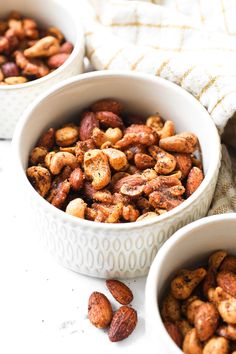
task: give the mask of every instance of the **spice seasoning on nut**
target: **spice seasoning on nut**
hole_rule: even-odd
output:
[[[137,324],[138,320],[137,314],[136,310],[129,306],[127,306],[133,299],[133,294],[129,287],[122,282],[114,279],[110,279],[105,281],[108,289],[116,301],[123,305],[113,312],[111,304],[108,298],[102,293],[98,292],[94,292],[90,295],[88,305],[88,317],[90,321],[95,327],[104,329],[109,327],[108,332],[108,337],[111,342],[116,342],[121,341],[127,338],[134,330]]]
[[[53,127],[43,133],[29,156],[29,167],[26,172],[29,179],[34,187],[48,202],[73,216],[97,222],[112,223],[122,223],[146,220],[163,214],[176,207],[182,203],[196,191],[204,178],[201,161],[196,157],[201,155],[197,136],[191,132],[181,132],[176,135],[174,123],[170,120],[165,122],[158,114],[143,118],[134,115],[130,123],[130,116],[125,115],[122,103],[110,98],[106,98],[93,103],[79,116],[77,121],[71,122],[57,128]],[[49,41],[50,53],[54,51],[54,44]],[[44,186],[40,186],[42,174]],[[57,32],[51,29],[51,35]],[[204,275],[200,271],[199,278]]]
[[[41,28],[34,19],[25,17],[16,11],[12,11],[7,18],[0,20],[0,85],[12,85],[21,84],[43,77],[63,65],[70,55],[73,50],[73,45],[64,38],[64,36],[59,29],[55,27]]]
[[[236,329],[236,256],[229,255],[223,250],[219,250],[210,255],[207,266],[201,267],[193,270],[183,269],[178,271],[177,274],[171,282],[168,293],[165,296],[160,306],[161,314],[165,327],[170,336],[177,345],[182,349],[185,354],[226,354],[235,353]]]

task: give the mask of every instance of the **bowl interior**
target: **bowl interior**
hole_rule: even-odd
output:
[[[217,131],[210,117],[206,111],[192,96],[176,86],[164,80],[146,75],[100,73],[87,74],[80,76],[57,88],[41,100],[28,114],[22,129],[19,143],[20,157],[23,168],[27,166],[28,157],[30,149],[34,146],[41,133],[50,127],[56,127],[67,121],[71,121],[73,116],[78,121],[80,112],[95,101],[102,98],[111,97],[121,101],[124,105],[127,111],[147,116],[158,112],[163,116],[165,120],[169,119],[174,121],[177,132],[188,131],[194,132],[198,136],[202,150],[204,170],[206,175],[211,166],[216,166],[216,160],[219,159],[219,144]]]
[[[236,244],[235,240],[236,234],[236,214],[227,214],[223,215],[204,218],[186,226],[175,233],[166,243],[157,255],[151,267],[147,282],[146,293],[146,304],[148,327],[152,338],[155,338],[155,333],[159,331],[160,336],[157,338],[162,340],[162,343],[170,348],[170,353],[181,353],[167,333],[164,327],[161,319],[158,305],[161,301],[164,294],[177,270],[184,268],[192,269],[197,266],[205,264],[210,254],[217,250],[222,249],[226,250],[230,254],[236,255]]]
[[[63,7],[57,2],[53,0],[39,0],[35,1],[29,0],[23,0],[19,1],[15,0],[9,0],[1,3],[0,18],[3,18],[7,16],[11,10],[16,10],[22,13],[23,17],[31,17],[37,21],[42,27],[48,27],[50,26],[57,27],[61,30],[65,37],[67,39],[75,44],[77,35],[76,31],[76,27],[72,18],[71,14]]]

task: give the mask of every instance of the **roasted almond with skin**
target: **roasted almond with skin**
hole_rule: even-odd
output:
[[[108,334],[108,335],[111,342],[117,342],[122,340],[126,338],[132,333],[135,328],[137,324],[138,319],[137,318],[137,313],[134,309],[127,306],[121,306],[118,311],[117,310],[113,317]]]
[[[202,182],[204,178],[203,172],[197,167],[193,167],[189,173],[186,184],[186,196],[189,197],[195,192]]]
[[[82,168],[76,167],[72,172],[69,178],[69,180],[71,187],[74,191],[77,191],[82,188],[83,184],[85,178],[82,170],[80,169]]]
[[[168,333],[172,339],[176,344],[177,346],[181,348],[182,342],[183,340],[182,335],[177,325],[171,322],[166,321],[165,320],[164,325]]]
[[[189,173],[192,167],[192,161],[191,156],[190,154],[182,153],[175,153],[174,156],[176,160],[176,170],[180,170],[182,174],[182,178],[184,179]]]
[[[97,127],[98,129],[99,127],[99,122],[96,118],[94,113],[92,112],[84,112],[81,119],[80,126],[79,137],[82,141],[90,139],[92,137],[93,129]]]
[[[198,140],[195,134],[194,134],[190,132],[182,132],[184,133],[177,134],[173,136],[169,137],[163,138],[159,141],[159,146],[163,149],[169,151],[183,153],[193,153],[195,150],[197,146]]]
[[[222,263],[220,267],[220,270],[229,271],[235,273],[236,273],[236,257],[232,256],[227,256]]]
[[[103,99],[96,102],[91,106],[91,110],[94,112],[106,111],[111,112],[117,115],[119,115],[121,112],[123,108],[123,105],[119,102],[112,99],[106,98],[108,99]]]
[[[198,338],[202,341],[208,340],[211,336],[212,337],[216,330],[218,326],[219,320],[219,314],[214,304],[210,303],[203,303],[197,308],[196,313],[194,319],[194,325],[196,329]]]
[[[216,276],[218,286],[219,286],[226,292],[232,296],[236,298],[236,274],[232,273],[234,272],[226,271],[221,271],[217,274],[217,278]]]
[[[120,281],[110,279],[112,280],[106,280],[106,284],[108,289],[116,300],[121,304],[123,305],[127,305],[133,300],[133,296],[132,292],[125,284]]]
[[[114,113],[106,111],[102,111],[95,113],[95,116],[98,121],[100,121],[100,123],[107,127],[116,128],[122,128],[124,127],[122,119],[117,115]]]
[[[146,154],[140,153],[134,155],[134,160],[135,164],[138,169],[143,170],[150,168],[153,168],[155,164],[155,160],[150,156]]]
[[[202,354],[202,346],[200,341],[197,336],[196,329],[194,328],[190,330],[189,330],[186,335],[183,342],[183,352],[186,354]]]
[[[90,296],[88,306],[88,317],[90,321],[95,327],[100,328],[107,328],[111,322],[113,314],[111,305],[109,301],[105,295],[99,292],[93,292]]]

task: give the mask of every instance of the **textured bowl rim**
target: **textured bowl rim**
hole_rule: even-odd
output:
[[[153,261],[148,274],[145,289],[145,318],[152,318],[147,327],[150,328],[150,322],[152,322],[153,329],[155,326],[155,333],[158,333],[158,336],[166,346],[170,348],[170,353],[174,352],[178,354],[184,353],[176,345],[170,337],[165,328],[160,314],[158,303],[157,291],[158,283],[158,276],[161,265],[165,262],[165,257],[171,249],[175,247],[178,248],[178,243],[189,237],[188,236],[189,232],[200,229],[204,226],[214,224],[215,222],[222,223],[226,222],[230,220],[236,220],[236,213],[225,213],[227,214],[222,214],[204,217],[204,218],[197,220],[183,227],[174,233],[164,244],[158,252]]]
[[[58,1],[50,0],[50,1],[63,9],[63,12],[67,14],[68,18],[70,17],[74,27],[75,31],[75,41],[73,50],[67,60],[58,68],[44,77],[36,79],[35,80],[20,84],[10,85],[0,85],[0,91],[18,90],[35,86],[38,84],[44,83],[52,79],[57,76],[67,68],[71,63],[78,55],[81,51],[81,50],[84,46],[84,31],[82,25],[71,11],[68,10],[68,8]]]
[[[21,175],[28,184],[38,203],[43,203],[42,207],[46,208],[50,212],[60,217],[64,218],[65,222],[69,222],[75,225],[81,225],[85,227],[99,228],[106,230],[119,230],[123,229],[127,230],[131,229],[140,228],[143,226],[149,226],[154,225],[160,221],[165,221],[186,209],[198,198],[202,195],[207,187],[211,182],[215,174],[218,173],[219,162],[221,155],[221,150],[219,134],[214,123],[206,109],[189,93],[177,85],[162,78],[143,73],[137,73],[122,71],[97,71],[95,72],[85,73],[67,79],[62,82],[55,85],[42,94],[32,102],[24,112],[16,127],[13,138],[12,144],[15,157],[17,157],[15,162],[19,170]],[[207,173],[203,181],[196,191],[186,200],[182,204],[162,215],[141,221],[135,222],[116,224],[97,223],[93,221],[81,219],[67,214],[53,206],[38,194],[27,179],[23,166],[21,165],[19,151],[20,151],[21,137],[24,127],[28,120],[33,110],[46,99],[50,96],[64,89],[68,86],[81,84],[85,81],[91,81],[109,78],[110,79],[119,78],[117,77],[131,80],[137,78],[152,82],[158,82],[163,86],[180,93],[194,105],[198,105],[202,112],[208,120],[208,124],[211,126],[211,137],[215,146],[215,152],[211,159]]]

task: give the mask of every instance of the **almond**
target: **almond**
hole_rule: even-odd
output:
[[[165,320],[164,325],[168,333],[173,340],[179,348],[180,346],[181,348],[182,342],[183,340],[182,335],[177,325],[171,322],[166,321]]]
[[[184,179],[189,173],[192,167],[192,161],[191,156],[190,154],[182,153],[176,153],[174,154],[176,161],[176,170],[180,170],[182,174],[182,178]]]
[[[227,256],[222,263],[220,267],[220,270],[225,271],[230,271],[234,273],[236,273],[236,257],[232,256]]]
[[[232,273],[234,272],[226,271],[220,271],[217,276],[217,283],[223,290],[229,294],[234,297],[236,297],[236,274]]]
[[[198,140],[195,134],[188,132],[185,132],[172,136],[160,139],[159,146],[163,149],[169,151],[183,153],[192,153],[195,151],[198,141]]]
[[[215,304],[209,303],[203,303],[197,308],[196,313],[194,319],[194,325],[196,329],[198,338],[201,340],[199,341],[204,341],[212,337],[216,330],[218,326],[219,320],[219,314],[217,310],[214,305]]]
[[[104,126],[114,128],[122,128],[124,127],[122,119],[119,116],[112,112],[105,111],[101,111],[94,114],[97,120],[101,122]]]
[[[107,328],[111,322],[113,313],[112,314],[112,309],[111,305],[109,301],[105,295],[99,292],[93,292],[90,296],[88,306],[88,317],[90,321],[95,327],[100,328]]]
[[[91,106],[91,110],[94,112],[106,111],[111,112],[118,115],[120,114],[123,108],[122,104],[112,99],[103,99],[96,102]]]
[[[138,320],[137,317],[137,312],[133,309],[127,306],[122,306],[114,315],[112,320],[108,334],[110,341],[115,342],[120,341],[126,338],[132,333],[136,326]]]
[[[186,184],[186,196],[188,197],[192,195],[197,189],[200,185],[204,178],[203,172],[197,167],[193,167],[189,173]]]
[[[67,60],[70,55],[71,54],[65,53],[59,53],[52,56],[48,59],[47,63],[49,67],[49,68],[53,69],[57,69],[58,68],[62,65],[63,65],[66,60]]]
[[[133,300],[133,296],[132,292],[125,284],[120,281],[110,279],[112,280],[106,280],[106,284],[109,290],[113,296],[119,303],[123,305],[127,305]]]
[[[94,114],[95,113],[89,112],[84,112],[81,118],[80,126],[80,130],[79,134],[80,140],[84,141],[85,140],[90,139],[92,136],[93,130],[95,127],[99,127],[99,123]]]

